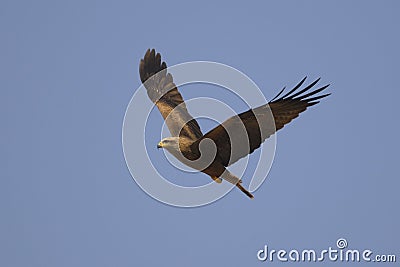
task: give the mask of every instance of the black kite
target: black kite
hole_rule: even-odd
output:
[[[252,194],[241,185],[241,180],[226,169],[231,164],[253,152],[270,136],[290,122],[309,107],[319,103],[319,99],[324,98],[330,94],[315,96],[329,86],[329,84],[310,92],[308,91],[319,82],[319,78],[303,89],[299,90],[306,78],[302,79],[292,90],[280,97],[284,89],[273,99],[269,103],[234,116],[230,118],[207,133],[203,135],[198,123],[189,113],[182,97],[173,81],[172,75],[167,72],[167,64],[161,61],[161,54],[149,49],[140,63],[139,69],[141,81],[145,86],[149,97],[158,108],[166,123],[172,136],[162,140],[157,147],[166,149],[177,158],[187,165],[209,175],[215,182],[222,182],[221,178],[234,184],[249,197],[253,198]],[[215,143],[213,158],[204,166],[205,161],[198,160],[202,157],[200,149],[203,153],[207,150],[201,150],[200,142],[209,138]],[[245,132],[238,133],[239,125],[244,126]],[[240,148],[233,150],[235,146]],[[268,122],[263,124],[263,120]]]

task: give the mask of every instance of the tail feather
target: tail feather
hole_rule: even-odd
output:
[[[231,173],[227,170],[225,170],[221,177],[225,180],[231,183],[236,185],[240,190],[250,198],[254,198],[254,196],[247,190],[241,185],[242,181],[242,180]]]
[[[244,193],[250,198],[252,199],[255,197],[247,190],[239,183],[237,183],[236,186]]]

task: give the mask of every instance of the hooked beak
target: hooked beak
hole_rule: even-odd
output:
[[[159,142],[157,145],[157,149],[164,147],[162,146],[162,142]]]

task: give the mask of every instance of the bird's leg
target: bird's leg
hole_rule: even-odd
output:
[[[218,177],[214,176],[211,176],[212,179],[217,183],[221,183],[222,181],[222,179]]]

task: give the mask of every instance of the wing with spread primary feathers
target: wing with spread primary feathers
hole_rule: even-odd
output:
[[[266,105],[251,109],[238,115],[232,117],[227,120],[213,129],[193,144],[193,146],[198,146],[201,141],[206,138],[212,139],[217,147],[217,158],[224,166],[228,166],[251,153],[256,149],[271,135],[298,116],[309,107],[319,103],[319,99],[324,98],[330,94],[326,94],[317,96],[314,96],[327,88],[329,84],[310,92],[307,92],[321,79],[318,79],[303,89],[298,90],[304,82],[306,78],[304,78],[291,90],[280,98],[278,98],[283,92],[285,88],[273,99]],[[241,128],[246,130],[248,138],[248,142],[243,142],[243,134],[244,130],[237,132]],[[274,122],[271,122],[273,117]],[[231,144],[233,144],[233,150]]]
[[[148,95],[152,102],[157,106],[167,125],[172,136],[184,136],[194,140],[199,139],[203,135],[197,122],[189,113],[182,97],[173,81],[173,78],[171,74],[167,72],[167,66],[165,62],[161,62],[161,55],[158,53],[156,54],[154,49],[148,49],[144,57],[140,62],[139,71],[141,80],[145,87]]]

